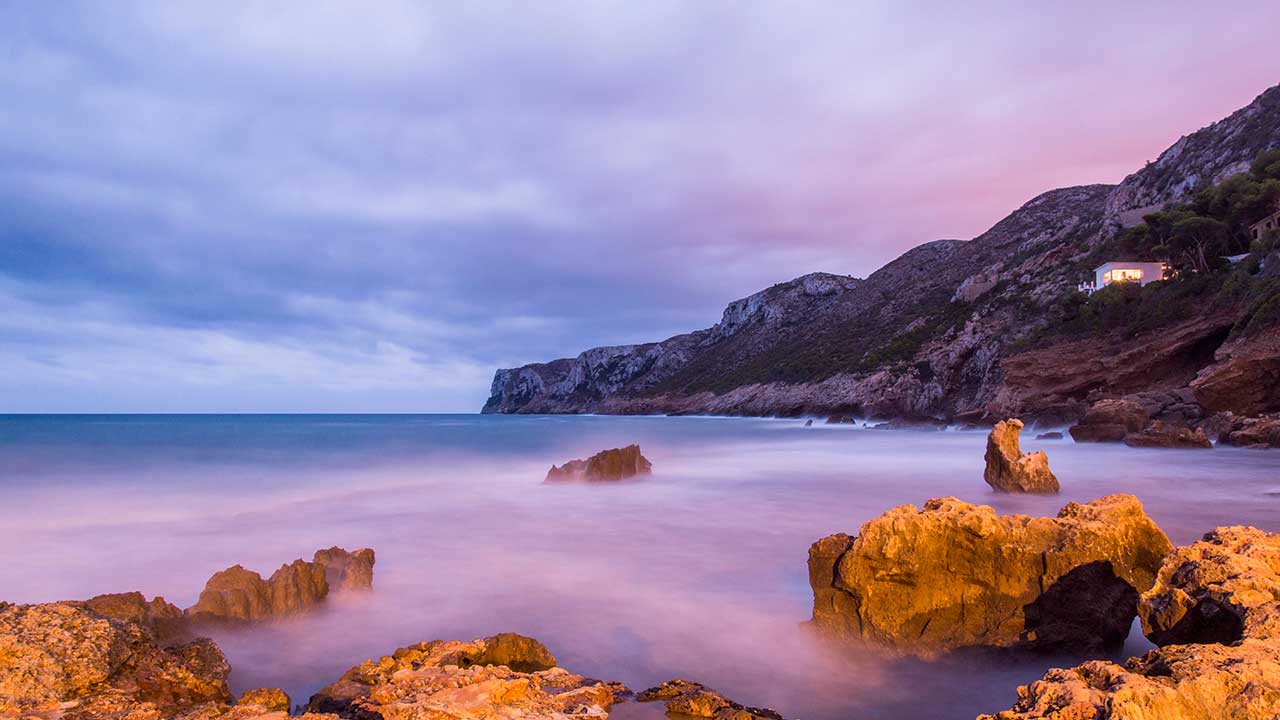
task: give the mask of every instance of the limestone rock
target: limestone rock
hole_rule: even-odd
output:
[[[1036,440],[1060,440],[1064,438],[1063,432],[1055,431],[1051,431],[1047,432],[1041,433],[1036,436]]]
[[[182,708],[203,703],[226,703],[231,697],[225,681],[230,669],[218,647],[206,639],[168,648],[159,647],[149,631],[136,623],[96,613],[83,603],[52,603],[40,605],[7,606],[0,613],[0,716],[11,714],[56,718],[68,713],[83,718],[118,716],[135,712],[168,714]]]
[[[245,691],[237,699],[237,705],[246,706],[252,705],[260,707],[267,711],[288,713],[292,706],[289,696],[282,690],[275,688],[262,688]]]
[[[546,477],[546,481],[571,480],[604,481],[615,481],[651,473],[652,465],[642,454],[638,445],[633,444],[625,447],[605,450],[592,456],[586,460],[572,460],[559,467],[553,465]]]
[[[1218,527],[1196,543],[1176,549],[1165,558],[1153,587],[1142,595],[1138,608],[1145,634],[1158,645],[1190,643],[1232,643],[1244,638],[1280,640],[1280,535],[1264,532],[1252,527]]]
[[[1212,443],[1206,435],[1203,429],[1192,430],[1186,427],[1178,427],[1159,420],[1154,420],[1141,431],[1127,435],[1124,439],[1124,443],[1131,447],[1160,448],[1209,449],[1213,447]]]
[[[1202,370],[1191,383],[1196,399],[1204,406],[1215,411],[1229,410],[1244,415],[1255,415],[1280,410],[1280,332],[1273,329],[1254,333],[1250,336],[1242,336],[1226,343],[1215,352],[1216,362]]]
[[[1229,412],[1213,414],[1202,427],[1208,433],[1217,436],[1219,443],[1231,446],[1255,448],[1280,448],[1280,414],[1276,414],[1253,417],[1241,417]]]
[[[1098,402],[1091,406],[1080,423],[1068,429],[1075,442],[1121,442],[1128,434],[1140,432],[1150,420],[1150,414],[1136,401],[1127,399],[1107,399]]]
[[[554,657],[538,641],[513,634],[505,634],[469,642],[435,640],[399,649],[391,655],[359,664],[311,698],[307,708],[312,712],[334,713],[344,718],[402,720],[561,718],[572,716],[607,718],[609,708],[627,692],[623,686],[584,678],[556,667]]]
[[[826,635],[878,645],[902,653],[931,656],[966,647],[1022,649],[1051,652],[1100,652],[1120,645],[1129,632],[1140,593],[1151,588],[1162,559],[1172,549],[1167,538],[1131,495],[1111,495],[1085,504],[1069,503],[1054,517],[998,516],[993,508],[945,498],[931,500],[921,509],[906,504],[867,522],[855,539],[841,533],[820,540],[810,549],[809,570],[814,596],[813,625]]]
[[[680,679],[675,679],[639,693],[636,698],[640,702],[663,701],[669,714],[681,717],[711,718],[717,720],[783,720],[783,716],[771,709],[747,707],[726,698],[719,693],[698,683]]]
[[[373,568],[376,560],[374,551],[369,548],[363,548],[353,552],[335,546],[325,550],[317,550],[312,561],[324,568],[327,583],[331,591],[366,591],[372,589],[373,575]]]
[[[1042,451],[1025,454],[1020,451],[1019,434],[1024,425],[1020,419],[1009,419],[997,423],[989,434],[985,456],[986,464],[984,479],[995,490],[1005,492],[1038,493],[1057,493],[1060,489],[1058,480],[1050,470],[1046,454]]]
[[[84,607],[100,615],[134,623],[149,631],[159,643],[167,643],[187,636],[187,624],[182,611],[159,596],[148,602],[140,592],[130,592],[98,595],[83,602]]]
[[[1070,669],[1050,669],[1041,680],[1018,688],[1018,700],[1009,711],[980,716],[978,720],[1246,720],[1280,717],[1280,641],[1246,640],[1237,645],[1177,645],[1154,650],[1139,658],[1132,658],[1123,666],[1097,659]]]

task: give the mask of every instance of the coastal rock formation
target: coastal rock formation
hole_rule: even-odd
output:
[[[288,713],[292,707],[290,698],[284,691],[276,688],[262,688],[245,691],[236,700],[237,706],[245,707],[253,706],[269,712],[279,712]]]
[[[813,625],[827,636],[867,642],[903,653],[931,656],[966,647],[1007,648],[1055,652],[1099,652],[1118,646],[1128,634],[1140,593],[1151,588],[1163,557],[1172,549],[1168,540],[1132,495],[1111,495],[1086,504],[1068,503],[1056,517],[998,516],[992,507],[967,504],[954,498],[931,499],[921,510],[911,505],[899,506],[866,523],[856,538],[839,533],[816,542],[810,550],[809,570],[814,596]]]
[[[1130,434],[1140,432],[1151,419],[1150,414],[1136,401],[1129,399],[1106,399],[1098,402],[1091,406],[1080,423],[1068,429],[1075,442],[1120,442]]]
[[[1280,640],[1280,536],[1250,527],[1219,527],[1192,545],[1177,548],[1165,558],[1153,587],[1142,595],[1138,608],[1145,634],[1158,645],[1193,643],[1232,643],[1244,638]]]
[[[1130,447],[1163,448],[1208,449],[1214,447],[1202,429],[1191,430],[1190,428],[1174,426],[1156,419],[1139,432],[1126,435],[1123,442]]]
[[[1042,451],[1025,454],[1020,451],[1019,434],[1024,425],[1020,419],[1009,419],[997,423],[989,434],[985,456],[986,466],[983,479],[995,490],[1005,492],[1040,493],[1058,493],[1060,488],[1058,480],[1050,470],[1046,454]]]
[[[1197,401],[1211,411],[1230,411],[1245,415],[1256,415],[1280,409],[1280,332],[1261,332],[1251,335],[1243,335],[1225,344],[1216,351],[1214,363],[1202,370],[1190,384]]]
[[[373,569],[376,560],[374,551],[368,547],[351,552],[336,546],[322,550],[317,550],[313,557],[313,563],[324,568],[327,585],[331,591],[337,592],[354,591],[367,591],[372,589]]]
[[[680,679],[675,679],[639,693],[635,698],[640,702],[663,701],[668,713],[681,717],[711,718],[717,720],[783,720],[783,716],[771,709],[747,707],[726,698],[719,693],[698,683]]]
[[[605,450],[592,456],[586,460],[572,460],[561,466],[552,466],[546,477],[546,481],[575,480],[600,481],[615,481],[651,473],[652,465],[641,453],[639,446],[634,444],[625,447]]]
[[[147,629],[135,623],[94,612],[84,603],[52,603],[40,605],[19,605],[0,608],[0,716],[55,718],[66,716],[89,718],[120,716],[136,712],[170,714],[182,708],[203,703],[224,703],[232,699],[226,683],[230,667],[213,641],[203,639],[167,648],[160,647]]]
[[[1017,689],[1018,699],[1010,710],[979,716],[979,720],[1248,720],[1280,717],[1280,643],[1274,641],[1246,640],[1236,645],[1176,645],[1151,651],[1142,657],[1129,659],[1123,666],[1108,661],[1094,660],[1069,669],[1052,668],[1039,680]]]
[[[376,661],[367,661],[348,670],[338,681],[320,690],[308,703],[309,710],[357,720],[376,718],[399,720],[559,718],[566,716],[607,718],[609,708],[628,692],[622,685],[591,680],[556,667],[554,657],[537,641],[511,633],[467,642],[434,640],[403,648]]]
[[[81,603],[85,608],[99,615],[136,624],[149,632],[158,643],[165,644],[186,637],[188,633],[186,621],[183,611],[158,596],[148,602],[140,592],[129,592],[99,595]]]
[[[1204,423],[1203,428],[1209,433],[1217,436],[1219,443],[1231,446],[1257,448],[1280,448],[1280,414],[1273,414],[1254,417],[1239,417],[1230,412],[1216,413]]]
[[[185,611],[186,617],[192,622],[252,622],[282,618],[309,611],[322,602],[330,592],[330,576],[336,581],[338,590],[358,590],[371,588],[374,553],[368,547],[351,553],[337,547],[316,552],[314,562],[299,560],[282,566],[265,580],[257,573],[236,565],[214,574],[200,594],[197,604]]]

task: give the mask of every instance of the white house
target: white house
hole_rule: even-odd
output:
[[[1259,240],[1269,230],[1276,229],[1280,229],[1280,209],[1276,212],[1251,225],[1250,228],[1250,236],[1252,240]]]
[[[1155,281],[1164,279],[1167,268],[1166,263],[1162,262],[1110,261],[1099,266],[1095,270],[1095,281],[1082,283],[1078,286],[1079,290],[1088,294],[1116,282],[1137,282],[1141,285],[1145,285]]]

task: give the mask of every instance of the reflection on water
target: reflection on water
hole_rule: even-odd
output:
[[[34,602],[137,589],[189,607],[211,573],[238,562],[269,575],[279,564],[335,544],[376,548],[375,592],[341,599],[309,618],[216,637],[232,661],[234,689],[280,685],[299,701],[358,661],[425,639],[477,637],[510,630],[540,638],[571,671],[623,681],[637,690],[677,676],[699,680],[746,704],[769,706],[802,718],[966,718],[1010,705],[1016,684],[1037,678],[1053,660],[1007,664],[889,661],[861,654],[835,656],[812,643],[799,624],[810,614],[805,558],[810,542],[835,531],[849,531],[892,506],[949,494],[1010,512],[1053,514],[1064,503],[1114,492],[1135,493],[1176,544],[1190,541],[1216,525],[1245,523],[1280,531],[1280,453],[1236,450],[1168,451],[1024,440],[1025,449],[1045,448],[1065,491],[1058,497],[994,495],[981,480],[985,434],[875,431],[770,420],[683,418],[375,416],[0,417],[0,491],[6,510],[0,521],[0,560],[7,569],[1,600]],[[611,485],[542,484],[550,464],[637,441],[656,467],[653,477]]]

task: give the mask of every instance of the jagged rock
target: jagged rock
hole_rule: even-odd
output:
[[[330,590],[337,592],[344,591],[366,591],[372,589],[373,575],[373,568],[376,560],[374,551],[369,548],[362,548],[352,553],[336,546],[323,550],[317,550],[312,561],[324,568],[326,581]]]
[[[1153,587],[1142,595],[1138,608],[1145,634],[1158,645],[1190,643],[1232,643],[1244,638],[1280,640],[1280,535],[1264,532],[1253,527],[1234,526],[1216,528],[1194,544],[1177,548],[1165,558]]]
[[[641,454],[639,446],[633,444],[626,447],[606,450],[596,454],[585,460],[572,460],[561,466],[552,466],[546,477],[546,481],[573,480],[602,481],[616,481],[640,475],[650,474],[653,465]]]
[[[1214,363],[1201,370],[1190,384],[1197,400],[1205,407],[1213,411],[1228,411],[1251,416],[1280,410],[1280,333],[1273,329],[1235,338],[1216,350]]]
[[[1232,446],[1256,448],[1280,448],[1280,414],[1251,417],[1239,417],[1229,412],[1214,414],[1201,426],[1207,433],[1216,436],[1220,444]]]
[[[251,622],[282,618],[306,612],[319,605],[330,592],[329,576],[337,581],[336,590],[365,589],[371,587],[374,552],[366,547],[351,554],[339,547],[316,552],[314,562],[299,560],[282,566],[266,581],[257,573],[236,565],[214,574],[200,594],[197,604],[185,611],[186,617],[194,622]]]
[[[1080,423],[1068,429],[1075,442],[1120,442],[1130,434],[1140,432],[1150,420],[1150,414],[1134,400],[1126,399],[1106,399],[1098,402],[1091,406]]]
[[[1070,669],[1050,669],[1041,680],[1017,688],[1018,699],[1011,709],[991,715],[981,715],[977,720],[1259,720],[1280,717],[1280,641],[1246,640],[1237,645],[1177,645],[1154,650],[1139,658],[1129,659],[1124,666],[1097,659]]]
[[[717,720],[783,720],[783,716],[771,709],[747,707],[726,698],[719,693],[698,683],[680,679],[675,679],[639,693],[636,698],[640,702],[663,701],[668,713],[682,717],[713,718]]]
[[[1036,440],[1059,440],[1064,438],[1063,433],[1056,431],[1051,431],[1049,432],[1041,433],[1036,436]]]
[[[1214,447],[1202,429],[1192,430],[1186,427],[1177,427],[1159,420],[1154,420],[1141,431],[1125,436],[1124,443],[1130,447],[1163,448],[1207,449]]]
[[[0,716],[15,715],[55,718],[68,714],[81,718],[97,718],[139,712],[169,714],[179,709],[202,703],[225,703],[232,698],[225,682],[230,669],[218,647],[207,638],[167,648],[158,646],[150,631],[135,623],[96,613],[84,603],[52,603],[40,605],[16,605],[0,609]]]
[[[308,709],[354,719],[421,720],[500,718],[512,720],[522,718],[607,717],[609,708],[628,691],[622,685],[591,680],[556,667],[554,657],[537,641],[511,633],[468,642],[436,640],[406,647],[376,661],[369,660],[348,670],[338,681],[320,690],[308,703]]]
[[[86,608],[97,614],[134,623],[149,631],[156,640],[163,644],[186,637],[188,633],[186,620],[182,610],[158,596],[148,602],[140,592],[129,592],[99,595],[82,602]]]
[[[288,713],[292,707],[290,698],[284,691],[276,688],[263,688],[244,691],[237,699],[237,705],[246,706],[258,706],[269,712],[283,712]]]
[[[1068,503],[1056,517],[998,516],[992,507],[967,504],[954,498],[931,499],[921,510],[911,505],[900,506],[866,523],[857,537],[837,534],[814,543],[809,556],[810,583],[814,591],[813,625],[825,635],[871,643],[902,653],[930,656],[961,648],[974,647],[1096,653],[1119,645],[1128,634],[1140,593],[1151,587],[1162,558],[1172,549],[1167,538],[1131,495],[1111,495],[1086,504]]]
[[[1020,419],[1009,419],[997,423],[989,434],[985,456],[986,464],[984,479],[995,490],[1005,492],[1038,493],[1057,493],[1060,489],[1058,480],[1050,470],[1046,454],[1042,451],[1024,454],[1020,451],[1019,434],[1024,425]]]

